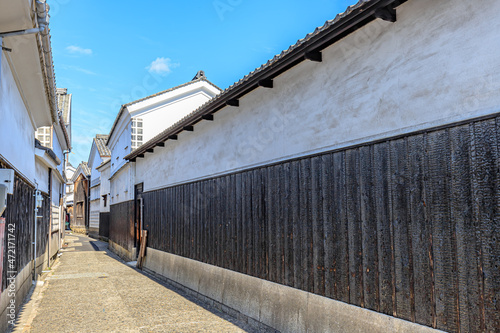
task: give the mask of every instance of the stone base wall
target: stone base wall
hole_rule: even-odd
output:
[[[136,258],[136,247],[132,248],[132,251],[130,251],[110,240],[109,239],[109,243],[108,248],[113,252],[119,256],[121,258],[126,261],[134,261]]]
[[[264,280],[150,248],[147,248],[147,253],[144,264],[144,268],[191,290],[191,294],[229,314],[239,318],[247,318],[246,322],[265,330],[271,328],[284,332],[430,332],[441,332],[431,328],[320,296],[300,290]]]
[[[82,226],[71,226],[71,229],[73,233],[84,234],[82,235],[87,235],[88,231],[86,227]]]

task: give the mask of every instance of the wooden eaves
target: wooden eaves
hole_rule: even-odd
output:
[[[321,51],[341,39],[376,19],[381,19],[391,22],[397,21],[395,8],[408,0],[360,0],[356,5],[349,7],[348,11],[331,22],[327,22],[322,28],[317,28],[315,32],[311,33],[291,47],[239,81],[227,89],[204,105],[141,146],[124,158],[133,162],[138,157],[143,157],[147,151],[176,136],[184,130],[192,131],[195,124],[203,120],[214,120],[213,114],[223,108],[229,106],[239,106],[239,99],[259,87],[273,88],[272,80],[279,75],[306,60],[321,62]]]

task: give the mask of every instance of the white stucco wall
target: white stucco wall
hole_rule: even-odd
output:
[[[167,141],[165,148],[156,148],[153,154],[146,154],[144,159],[138,158],[136,164],[136,183],[144,182],[145,190],[153,189],[293,157],[350,145],[500,111],[500,63],[497,58],[500,51],[500,21],[496,18],[500,12],[500,1],[484,0],[480,5],[488,11],[475,11],[473,2],[446,0],[411,0],[398,8],[398,21],[394,23],[378,20],[324,50],[322,63],[304,62],[274,79],[274,89],[259,88],[240,99],[240,108],[227,107],[216,113],[214,122],[203,121],[195,126],[195,132],[183,132],[177,141]]]
[[[90,206],[89,223],[89,227],[98,229],[99,227],[99,213],[100,215],[99,206],[99,200],[93,200],[95,201],[90,201]]]
[[[53,151],[60,160],[62,162],[57,167],[58,172],[62,175],[63,174],[64,164],[64,157],[62,145],[60,140],[64,140],[64,138],[59,138],[59,137],[56,133],[56,131],[53,131],[52,149]]]
[[[125,161],[123,157],[130,153],[131,149],[131,118],[129,114],[125,112],[116,129],[109,147],[111,151],[110,171],[112,175],[124,165]]]
[[[37,185],[39,190],[48,194],[49,193],[48,182],[48,167],[41,163],[40,161],[36,160],[35,164],[36,172],[36,177],[35,175],[36,183]]]
[[[110,182],[111,204],[115,204],[135,199],[134,198],[134,188],[135,180],[134,169],[131,165],[131,163],[127,163],[123,168],[113,175]]]
[[[144,133],[143,143],[144,143],[151,139],[167,128],[175,123],[212,98],[215,94],[209,95],[205,90],[199,90],[199,91],[180,97],[164,105],[150,109],[146,111],[139,112],[131,114],[135,117],[143,119]]]
[[[32,123],[28,112],[22,99],[17,86],[14,80],[11,69],[3,52],[1,52],[0,87],[0,155],[10,163],[27,178],[33,182],[36,176],[34,149],[35,128]]]
[[[109,179],[110,175],[110,165],[109,163],[101,168],[100,167],[101,177],[100,194],[102,199],[103,194],[104,195],[108,195],[107,203],[104,207],[104,202],[101,198],[100,205],[100,212],[109,212],[110,210],[109,205],[110,207],[111,202],[110,191],[110,183]]]
[[[63,191],[63,184],[60,180],[56,175],[57,170],[53,170],[52,173],[52,195],[51,193],[52,200],[52,204],[55,206],[59,207],[60,205],[60,198],[62,198],[64,194]]]
[[[100,183],[101,177],[99,170],[95,169],[103,162],[103,160],[99,154],[95,145],[95,143],[93,143],[90,155],[89,157],[88,166],[91,172],[91,186],[97,185]]]

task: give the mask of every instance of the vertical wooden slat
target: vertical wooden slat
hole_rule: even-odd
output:
[[[424,168],[425,156],[424,135],[417,135],[408,138],[408,177],[410,213],[409,233],[411,238],[414,285],[415,322],[429,326],[432,326],[433,322],[434,312],[432,296],[433,281],[431,273],[431,265],[429,253],[432,252],[430,241],[431,234],[429,221],[426,212],[425,181],[424,182],[425,173]]]
[[[228,208],[230,198],[228,197],[230,186],[230,176],[225,176],[220,178],[223,179],[221,205],[222,215],[223,237],[223,244],[222,242],[224,260],[223,261],[223,267],[230,270],[230,238],[229,231],[230,227],[229,206]]]
[[[276,227],[275,231],[276,249],[276,282],[283,284],[283,235],[284,231],[283,216],[283,197],[284,193],[283,186],[283,171],[281,165],[273,166],[275,170],[276,182],[275,180],[276,191],[276,195],[274,199],[275,205],[275,223]]]
[[[322,209],[323,230],[324,252],[324,272],[325,296],[331,298],[336,298],[336,279],[335,281],[336,259],[337,253],[334,253],[334,243],[336,236],[334,234],[333,221],[334,217],[333,210],[334,185],[333,178],[334,172],[333,165],[332,154],[326,154],[322,156],[320,182],[321,186],[320,195],[323,197],[321,211]]]
[[[252,210],[251,215],[253,228],[249,232],[253,233],[252,244],[252,251],[251,255],[253,259],[253,276],[261,276],[262,268],[262,252],[265,250],[262,248],[262,244],[261,223],[262,223],[260,215],[260,184],[260,170],[257,169],[250,172],[252,176],[250,182],[251,180],[251,190],[249,193],[251,196],[251,208]]]
[[[290,164],[291,207],[292,215],[292,235],[293,257],[293,286],[299,289],[303,289],[302,274],[302,264],[301,231],[300,225],[301,221],[300,216],[300,169],[298,161],[292,161]]]
[[[451,218],[455,223],[455,231],[457,242],[457,264],[459,296],[458,301],[458,305],[460,318],[460,332],[467,332],[475,331],[480,325],[481,320],[480,301],[480,287],[479,285],[480,277],[477,270],[478,264],[477,256],[471,254],[476,253],[476,247],[478,242],[476,236],[476,228],[473,223],[472,208],[473,204],[472,199],[470,155],[471,146],[470,125],[465,125],[450,130],[451,146]]]
[[[427,192],[429,196],[429,202],[431,215],[430,219],[432,227],[432,242],[434,262],[435,293],[437,328],[454,331],[458,330],[458,310],[456,304],[456,300],[458,296],[457,281],[457,276],[455,271],[456,247],[454,244],[453,221],[450,220],[450,207],[449,202],[450,194],[450,141],[447,129],[427,134],[428,168],[428,177],[430,186],[432,186],[432,190]]]
[[[498,130],[495,120],[488,120],[474,124],[474,148],[472,156],[473,173],[474,217],[477,224],[477,231],[479,239],[478,249],[480,257],[479,271],[481,276],[480,283],[482,294],[482,300],[480,306],[484,323],[481,328],[488,332],[500,330],[500,303],[497,297],[500,293],[499,284],[499,265],[500,260],[499,253],[499,216],[500,210],[498,206],[499,202],[498,159]]]
[[[285,235],[284,242],[284,279],[283,283],[288,286],[293,286],[293,276],[294,272],[293,267],[293,259],[294,255],[293,246],[293,219],[292,214],[293,210],[292,203],[292,196],[291,163],[285,163],[283,167],[284,179],[284,191],[283,212],[284,234]]]
[[[412,246],[408,231],[409,219],[409,189],[407,159],[407,150],[406,139],[400,139],[391,142],[391,164],[392,186],[391,190],[392,194],[392,220],[394,232],[394,254],[395,266],[396,288],[396,309],[398,317],[408,320],[413,320],[414,306],[412,296],[413,281],[412,272],[412,260],[411,256]]]
[[[243,216],[245,228],[245,234],[244,232],[245,242],[245,270],[247,274],[252,275],[251,262],[252,244],[252,233],[248,231],[250,231],[252,226],[251,215],[251,196],[246,195],[244,202],[244,212]],[[250,193],[251,189],[250,182],[250,175],[246,171],[243,175],[244,188],[243,193]]]
[[[379,311],[379,292],[378,269],[377,236],[377,226],[375,218],[375,196],[373,187],[372,174],[373,165],[372,160],[372,147],[368,146],[364,146],[359,149],[360,155],[360,185],[361,201],[360,205],[361,211],[362,230],[363,272],[363,292],[364,306],[369,309]]]
[[[301,201],[300,210],[300,216],[302,233],[302,249],[303,253],[302,257],[302,261],[304,290],[310,292],[314,292],[314,278],[313,255],[312,248],[313,244],[311,216],[312,214],[312,205],[311,201],[312,197],[311,192],[311,161],[308,159],[302,159],[300,162],[300,203]]]
[[[254,253],[257,269],[254,275],[261,278],[265,275],[266,267],[266,239],[267,239],[266,219],[263,213],[264,211],[263,203],[265,199],[264,197],[262,169],[257,169],[253,171],[252,185],[253,217],[255,226],[254,230],[255,240],[256,238]]]
[[[209,228],[208,237],[209,235],[209,246],[208,250],[209,254],[209,263],[216,266],[216,260],[217,256],[216,247],[217,226],[216,217],[214,209],[216,204],[217,197],[217,193],[215,185],[215,181],[216,180],[212,179],[208,181],[208,190],[210,191],[208,204],[207,209],[207,216]]]
[[[260,249],[261,253],[259,258],[260,262],[260,272],[259,277],[265,279],[268,277],[268,258],[267,229],[268,231],[267,223],[268,219],[266,213],[267,215],[267,197],[268,181],[266,177],[266,173],[264,168],[261,168],[256,174],[258,190],[256,192],[259,198],[259,209],[260,231]]]
[[[323,215],[322,211],[323,207],[323,198],[321,189],[322,187],[321,181],[322,161],[321,156],[311,158],[311,214],[313,253],[313,279],[314,293],[325,297],[325,269],[324,256],[325,252],[324,247]]]
[[[242,186],[241,173],[237,173],[235,177],[235,197],[236,195],[235,209],[236,245],[236,266],[235,270],[239,272],[243,272],[243,268],[242,261],[244,250],[243,246],[242,235],[244,231],[243,229],[242,212]]]
[[[277,191],[276,185],[277,183],[276,170],[272,167],[267,167],[268,182],[269,186],[268,190],[267,213],[268,211],[267,220],[268,226],[267,230],[268,234],[267,241],[268,239],[268,247],[269,257],[268,266],[269,274],[268,279],[273,282],[277,282],[277,273],[276,264],[277,260],[276,249],[276,215],[277,205],[276,201]]]
[[[349,249],[349,281],[350,303],[359,306],[364,306],[363,293],[362,251],[361,223],[360,210],[360,198],[359,173],[360,168],[359,163],[359,152],[357,148],[346,152],[346,185],[347,213]]]
[[[333,173],[334,178],[333,189],[333,205],[332,209],[333,233],[334,240],[333,245],[333,252],[335,255],[334,264],[334,274],[336,299],[348,303],[350,302],[350,281],[349,258],[350,247],[349,244],[349,229],[347,213],[348,209],[347,202],[346,164],[345,152],[333,153]]]
[[[394,275],[393,246],[393,236],[391,224],[391,208],[390,173],[390,158],[389,160],[390,150],[389,143],[386,142],[374,145],[373,152],[374,156],[373,175],[375,199],[375,215],[377,226],[377,243],[378,263],[379,285],[379,311],[392,316],[395,309],[395,298],[393,282]]]

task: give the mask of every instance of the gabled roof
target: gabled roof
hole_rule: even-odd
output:
[[[221,93],[197,109],[126,156],[126,160],[134,160],[137,156],[145,154],[149,150],[154,148],[158,144],[167,140],[171,137],[175,137],[187,127],[192,126],[207,117],[214,117],[211,115],[229,105],[237,105],[239,98],[262,86],[272,87],[272,80],[305,60],[322,61],[321,51],[331,45],[374,20],[378,18],[390,21],[395,21],[395,8],[408,0],[360,0],[357,4],[348,7],[344,13],[339,14],[332,20],[327,21],[323,26],[317,28],[311,33],[307,35],[285,50],[226,89]]]
[[[73,176],[71,180],[73,182],[75,182],[80,174],[83,174],[85,178],[89,179],[88,178],[90,175],[90,170],[87,163],[82,161],[79,165]]]
[[[173,91],[187,86],[199,82],[205,82],[211,85],[220,91],[223,91],[219,87],[214,84],[207,79],[204,74],[199,76],[200,70],[193,80],[174,87],[151,95],[122,105],[118,114],[113,124],[108,137],[106,144],[108,144],[109,139],[112,135],[115,129],[117,124],[123,113],[126,108],[137,103],[159,96]]]
[[[101,158],[104,157],[109,157],[111,156],[111,152],[109,148],[106,145],[107,140],[109,136],[107,135],[101,134],[97,134],[94,140],[95,143],[99,154]]]

